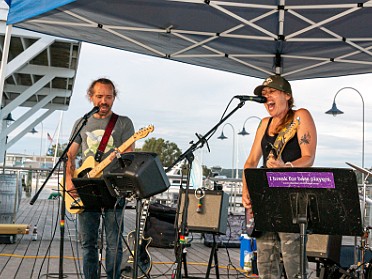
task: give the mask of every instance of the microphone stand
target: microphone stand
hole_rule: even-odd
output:
[[[193,152],[197,149],[203,147],[206,142],[208,149],[209,149],[207,138],[224,122],[233,114],[245,104],[245,101],[241,99],[239,104],[228,114],[224,117],[212,128],[203,136],[196,134],[199,140],[195,143],[191,142],[193,144],[182,154],[181,154],[173,164],[164,171],[169,172],[175,165],[185,159],[187,160],[189,166],[187,173],[187,181],[186,185],[185,194],[184,205],[182,211],[182,217],[179,236],[180,236],[176,244],[176,269],[173,274],[175,278],[180,279],[182,278],[181,272],[184,246],[183,239],[187,230],[187,221],[188,203],[189,205],[188,196],[189,192],[190,176],[192,165],[194,158]]]
[[[66,189],[65,187],[66,183],[66,163],[68,158],[67,153],[70,147],[78,135],[86,124],[89,116],[87,114],[83,117],[83,121],[79,128],[73,135],[69,141],[67,145],[59,159],[46,178],[43,184],[38,191],[33,197],[30,202],[30,205],[33,205],[38,198],[40,194],[44,188],[47,182],[51,176],[55,171],[61,162],[63,162],[63,180],[62,178],[63,185],[61,206],[60,213],[60,234],[59,269],[59,277],[60,279],[64,278],[63,271],[63,265],[64,245],[65,223],[65,215],[66,209],[65,205]]]

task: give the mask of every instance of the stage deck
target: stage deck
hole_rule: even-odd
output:
[[[45,199],[38,199],[33,206],[29,204],[30,198],[22,198],[15,224],[30,224],[31,234],[18,234],[15,243],[9,244],[0,244],[0,278],[62,278],[58,275],[63,271],[63,278],[81,278],[81,251],[77,236],[75,215],[68,214],[65,223],[65,235],[63,245],[61,243],[59,220],[59,200]],[[187,248],[186,261],[187,273],[191,278],[196,276],[204,278],[207,270],[211,249],[203,244],[199,235],[197,235],[191,245]],[[218,248],[218,261],[220,278],[255,278],[247,275],[239,268],[240,254],[240,248]],[[153,265],[150,274],[150,278],[170,278],[175,260],[174,250],[170,249],[149,247],[149,252],[151,256]],[[125,234],[135,228],[135,209],[126,209],[125,220]],[[32,241],[32,229],[35,224],[37,228],[37,241]],[[216,270],[214,266],[210,273],[210,278],[216,278]],[[63,246],[63,261],[59,260],[61,246]],[[102,267],[102,277],[106,277],[104,269]],[[182,271],[184,277],[185,271],[183,266]]]
[[[78,240],[76,216],[66,213],[64,241],[61,245],[60,220],[59,215],[60,211],[58,199],[47,199],[52,191],[44,191],[34,205],[29,205],[31,197],[22,197],[15,224],[30,224],[30,234],[18,234],[15,242],[10,244],[0,243],[0,278],[17,278],[21,279],[28,278],[82,278],[82,264],[80,244]],[[182,278],[187,278],[185,274],[192,278],[205,278],[211,253],[211,248],[205,245],[200,233],[190,235],[193,239],[191,246],[187,248],[186,259],[186,267],[182,266]],[[257,276],[247,274],[240,267],[240,248],[230,248],[219,247],[217,251],[218,269],[212,265],[209,278],[218,278],[216,271],[218,270],[220,279],[231,278],[257,278]],[[152,261],[152,268],[148,278],[171,278],[176,259],[174,249],[149,247],[149,251]],[[125,221],[124,236],[135,228],[135,220],[136,210],[127,208],[125,212]],[[348,264],[352,264],[353,246],[353,237],[343,237],[343,248],[348,246]],[[308,278],[316,278],[316,263],[309,262],[310,272]],[[35,224],[37,228],[37,241],[32,241],[32,230]],[[103,264],[101,277],[106,278]],[[59,252],[63,246],[63,253]],[[60,262],[60,255],[64,256]],[[341,249],[342,255],[345,249]],[[4,237],[0,233],[0,238]]]

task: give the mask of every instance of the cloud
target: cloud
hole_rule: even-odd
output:
[[[79,66],[69,110],[64,113],[62,137],[67,141],[73,122],[92,108],[85,96],[88,85],[96,78],[105,77],[112,79],[120,91],[114,107],[115,112],[129,116],[134,122],[136,129],[152,124],[155,124],[155,131],[150,135],[174,142],[184,151],[190,147],[190,142],[198,140],[195,133],[204,135],[220,121],[222,115],[234,95],[253,95],[253,89],[263,81],[259,79],[213,70],[171,61],[83,43],[79,61]],[[346,89],[339,93],[336,100],[338,108],[344,111],[344,115],[333,117],[324,113],[331,108],[336,91],[346,86],[355,87],[362,94],[365,104],[365,166],[372,166],[372,122],[371,108],[372,104],[372,95],[368,90],[372,75],[355,76],[297,81],[292,82],[296,108],[304,107],[310,111],[316,124],[318,133],[318,149],[317,147],[316,166],[345,167],[345,161],[361,164],[362,114],[362,100],[355,91]],[[203,148],[203,163],[209,166],[219,165],[229,169],[232,165],[232,129],[226,125],[224,132],[229,139],[222,141],[217,139],[222,129],[221,125],[209,142],[211,154]],[[263,105],[252,102],[247,103],[226,121],[234,126],[236,133],[241,130],[244,122],[250,116],[263,117],[267,115]],[[246,123],[252,134],[246,137],[238,137],[238,166],[242,168],[250,150],[256,128],[258,123],[252,120]],[[54,134],[60,114],[55,113],[44,122],[44,133]],[[34,148],[34,153],[38,155],[39,145],[37,141],[38,137],[33,137],[36,143],[31,145],[20,141],[14,149],[23,150],[26,146],[28,151]],[[229,112],[237,106],[238,101],[234,100],[228,109]]]

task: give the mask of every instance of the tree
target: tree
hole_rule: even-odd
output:
[[[146,139],[141,151],[148,152],[153,152],[157,154],[158,155],[161,162],[164,167],[168,167],[172,165],[175,161],[181,154],[182,153],[181,151],[175,143],[167,141],[161,138],[155,139],[157,138],[151,137],[153,138]]]
[[[62,143],[64,144],[58,144],[57,155],[57,157],[60,157],[67,146],[67,143]],[[47,155],[50,156],[54,156],[55,151],[56,147],[56,144],[53,144],[49,149],[48,147]]]
[[[211,168],[210,170],[207,166],[203,165],[202,164],[203,176],[208,177],[212,176],[212,173]]]

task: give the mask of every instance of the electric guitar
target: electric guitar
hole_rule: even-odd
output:
[[[116,153],[122,153],[132,145],[136,141],[145,137],[150,133],[154,131],[154,125],[150,125],[145,128],[141,129],[135,133],[118,148],[117,147],[117,151],[113,151],[109,156],[99,163],[95,160],[93,156],[87,157],[82,166],[74,171],[73,178],[84,178],[82,177],[93,178],[100,177],[104,169],[112,162],[116,155]],[[73,214],[78,214],[84,211],[84,206],[80,198],[74,198],[66,191],[65,200],[65,204],[67,211]],[[59,185],[61,192],[64,188],[62,180]]]
[[[279,133],[274,143],[273,145],[272,143],[271,149],[267,158],[267,159],[272,158],[276,159],[280,157],[284,149],[284,148],[289,141],[291,139],[294,137],[297,131],[298,126],[300,123],[300,117],[298,117],[293,121]],[[248,209],[245,209],[245,219],[246,233],[251,237],[259,237],[260,234],[261,233],[255,230],[255,225],[254,218],[251,218],[249,214],[248,213]]]
[[[144,238],[143,234],[149,207],[149,199],[146,199],[143,203],[140,222],[139,235],[138,247],[137,248],[138,254],[138,258],[137,278],[142,278],[147,275],[150,271],[152,267],[151,257],[147,249],[152,239],[152,237]],[[135,249],[136,245],[135,239],[136,231],[134,230],[128,234],[127,239],[128,247],[123,250],[123,256],[121,266],[121,275],[125,278],[129,279],[133,278],[134,264]]]

